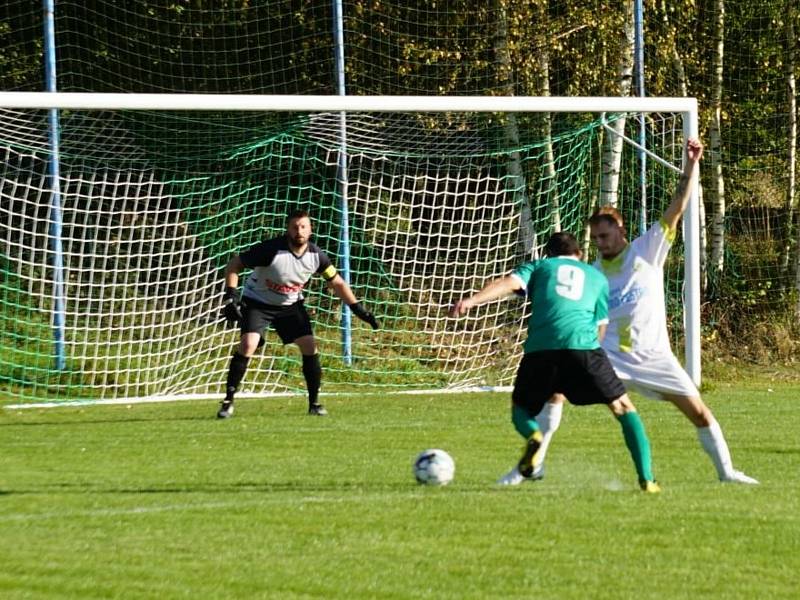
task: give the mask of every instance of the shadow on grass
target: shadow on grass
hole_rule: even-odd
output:
[[[380,492],[396,492],[400,490],[415,490],[423,488],[415,483],[406,484],[371,482],[342,481],[320,482],[311,483],[306,481],[264,482],[252,481],[224,484],[199,484],[129,487],[113,487],[84,485],[67,483],[47,485],[36,488],[14,490],[10,489],[0,490],[0,495],[56,495],[60,494],[81,495],[105,494],[112,495],[207,494],[255,493],[318,493],[365,492],[369,493]]]
[[[759,450],[766,453],[777,454],[786,454],[791,455],[796,454],[800,454],[800,448],[774,448],[763,448]]]
[[[203,414],[203,415],[176,417],[162,417],[158,416],[151,418],[143,418],[139,417],[133,418],[105,419],[78,419],[71,421],[60,420],[56,421],[14,422],[0,423],[0,427],[36,427],[84,425],[99,425],[133,423],[149,423],[168,422],[191,421],[214,421],[214,417]]]

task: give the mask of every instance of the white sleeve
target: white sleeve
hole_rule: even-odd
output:
[[[649,263],[659,268],[663,267],[675,237],[676,231],[669,228],[664,222],[660,220],[652,225],[644,234],[634,240],[631,245],[633,246],[635,253]]]

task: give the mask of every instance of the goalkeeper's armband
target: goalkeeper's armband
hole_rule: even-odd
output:
[[[375,317],[372,313],[368,311],[358,302],[355,303],[350,305],[349,306],[354,315],[371,326],[373,330],[377,330],[380,327]]]

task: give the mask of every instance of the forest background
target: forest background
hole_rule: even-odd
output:
[[[465,1],[345,0],[341,1],[346,90],[353,95],[629,96],[693,96],[699,100],[701,135],[708,145],[701,173],[703,216],[703,345],[706,358],[792,366],[800,357],[800,223],[796,181],[800,8],[795,0],[644,0],[643,4],[643,46],[637,63],[635,3],[631,0],[566,2],[539,0],[491,0],[482,4]],[[291,0],[55,1],[55,22],[59,91],[285,94],[338,94],[334,47],[335,3]],[[43,25],[45,14],[39,2],[11,0],[0,9],[0,90],[37,91],[45,89]]]

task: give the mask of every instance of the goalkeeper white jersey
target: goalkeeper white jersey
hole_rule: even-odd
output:
[[[671,229],[661,220],[639,237],[635,239],[614,259],[599,259],[593,264],[607,276],[609,284],[609,299],[608,306],[609,322],[605,336],[601,343],[604,349],[616,352],[671,351],[666,322],[666,317],[663,267],[675,237],[675,230]]]
[[[286,306],[303,299],[303,289],[313,274],[318,273],[329,282],[336,276],[337,272],[327,255],[313,243],[309,242],[304,253],[300,255],[295,255],[288,243],[286,235],[256,244],[239,255],[244,266],[254,269],[245,282],[243,296],[268,305]]]

